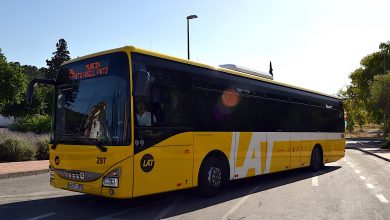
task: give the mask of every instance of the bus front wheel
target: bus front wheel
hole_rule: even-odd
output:
[[[208,158],[207,158],[205,162],[203,163],[199,174],[198,185],[198,190],[201,195],[206,197],[210,197],[215,195],[217,194],[221,191],[223,186],[225,182],[224,178],[226,177],[226,173],[224,172],[228,172],[224,168],[221,162],[218,157],[212,156]]]

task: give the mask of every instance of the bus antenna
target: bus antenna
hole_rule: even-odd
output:
[[[273,70],[271,61],[270,62],[269,74],[272,76],[273,76]]]

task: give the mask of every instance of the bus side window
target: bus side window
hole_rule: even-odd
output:
[[[149,111],[152,113],[152,120],[151,127],[191,127],[189,120],[190,119],[191,103],[189,88],[188,84],[191,82],[190,78],[191,74],[175,69],[168,69],[159,67],[152,64],[145,64],[145,67],[150,76],[153,80],[149,80],[150,84],[147,86],[150,88],[148,93],[146,94],[145,98],[148,102]]]
[[[163,122],[164,122],[163,111],[164,107],[163,94],[164,89],[160,87],[153,87],[151,97],[151,104],[152,122],[152,126],[157,126]]]

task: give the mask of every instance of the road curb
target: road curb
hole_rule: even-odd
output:
[[[346,149],[353,149],[358,150],[367,154],[369,154],[376,157],[386,161],[389,162],[390,162],[390,159],[386,158],[376,154],[369,151],[358,148],[353,147],[350,147]]]
[[[382,138],[346,138],[346,141],[371,141],[378,142],[382,142],[385,140]]]
[[[44,174],[49,172],[49,169],[44,169],[42,170],[25,171],[21,172],[11,173],[8,173],[0,174],[0,179],[14,178],[18,177],[22,177],[35,175]]]

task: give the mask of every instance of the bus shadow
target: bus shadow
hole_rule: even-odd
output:
[[[118,200],[98,197],[84,194],[53,198],[46,198],[28,201],[16,202],[0,205],[0,213],[6,219],[22,219],[31,218],[47,214],[56,219],[80,218],[87,219],[107,219],[111,218],[134,219],[157,219],[177,216],[216,205],[252,194],[293,183],[299,181],[326,174],[337,170],[341,168],[340,166],[325,166],[321,171],[315,172],[310,172],[306,169],[299,169],[244,179],[235,181],[230,184],[228,188],[218,195],[211,198],[204,198],[196,194],[194,190],[186,190],[171,192],[131,199]]]
[[[187,195],[193,199],[189,201],[190,205],[183,206],[170,213],[166,217],[171,217],[190,212],[201,209],[228,201],[243,197],[249,195],[290,184],[307,179],[309,179],[315,176],[320,176],[332,172],[341,168],[340,166],[325,166],[321,171],[315,172],[311,172],[306,168],[298,169],[276,173],[244,179],[233,181],[228,188],[224,192],[217,196],[212,198],[203,198],[194,194]]]

